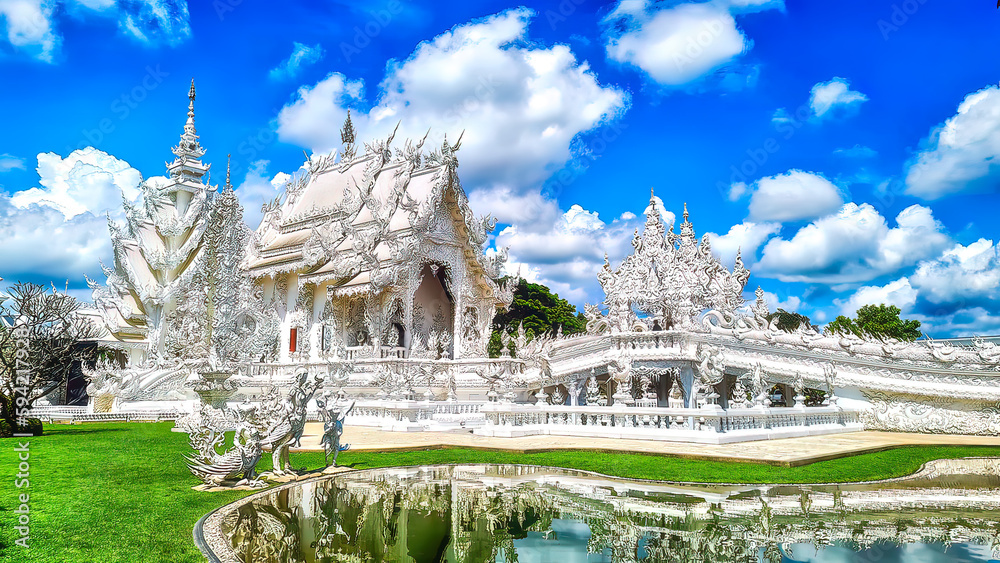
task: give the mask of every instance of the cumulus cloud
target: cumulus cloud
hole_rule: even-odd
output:
[[[781,1],[724,0],[696,3],[679,3],[662,9],[645,0],[621,0],[603,21],[607,33],[606,54],[610,60],[638,68],[659,84],[666,87],[678,87],[700,79],[734,63],[752,47],[752,43],[738,26],[734,15],[773,9],[783,9],[784,5]]]
[[[578,306],[587,301],[596,302],[602,300],[603,296],[596,277],[604,262],[605,253],[615,266],[632,251],[631,240],[636,229],[640,229],[645,219],[629,212],[609,222],[602,220],[596,212],[587,210],[579,205],[574,205],[543,225],[533,224],[528,227],[513,225],[505,228],[495,237],[496,248],[509,247],[508,273],[519,272],[528,280],[544,283]],[[653,198],[658,206],[659,217],[669,226],[675,222],[674,214],[664,210],[661,199]]]
[[[734,184],[729,191],[729,200],[734,201],[750,192],[749,219],[756,222],[784,222],[806,220],[823,216],[838,211],[846,199],[841,189],[820,174],[793,169],[781,174],[760,179],[749,186],[743,183]]]
[[[713,233],[708,233],[713,251],[728,268],[733,266],[737,252],[740,252],[744,263],[749,266],[755,263],[758,249],[770,238],[778,233],[781,227],[779,223],[757,223],[745,221],[740,224],[732,226],[726,234],[721,235]]]
[[[928,138],[923,141],[923,147],[907,165],[905,182],[907,194],[931,200],[958,193],[993,191],[1000,178],[1000,167],[995,158],[1000,152],[1000,87],[990,86],[966,96],[959,106],[955,114],[933,129]]]
[[[41,186],[17,192],[10,199],[11,204],[23,209],[35,204],[57,210],[68,220],[88,211],[100,215],[110,211],[120,214],[123,195],[130,202],[135,201],[139,194],[138,186],[141,181],[141,174],[126,162],[93,147],[87,147],[74,151],[64,159],[55,153],[43,153],[38,155],[38,171]]]
[[[869,204],[846,203],[836,214],[821,218],[798,230],[790,240],[775,236],[765,244],[757,273],[766,277],[773,277],[786,282],[841,283],[865,282],[939,255],[951,242],[942,224],[934,218],[931,209],[915,204],[899,212],[894,228]]]
[[[187,0],[0,0],[0,28],[6,36],[6,41],[13,49],[45,62],[53,62],[61,47],[62,37],[57,28],[56,18],[61,14],[71,17],[82,17],[94,15],[117,18],[119,29],[126,35],[144,43],[176,45],[191,37]]]
[[[261,209],[264,204],[271,201],[282,192],[287,181],[291,179],[291,175],[281,172],[269,177],[267,170],[270,162],[266,160],[259,160],[251,163],[250,168],[247,172],[242,183],[235,188],[235,192],[244,208],[243,219],[253,230],[258,227],[263,217]]]
[[[849,81],[839,77],[835,77],[829,81],[817,83],[812,87],[809,104],[814,116],[821,119],[847,115],[857,110],[860,105],[868,100],[867,96],[859,91],[851,90]]]
[[[100,276],[100,260],[111,261],[111,246],[105,213],[109,213],[113,219],[122,219],[122,195],[133,201],[138,195],[139,173],[126,162],[91,147],[72,152],[64,158],[52,153],[39,154],[37,170],[41,187],[14,192],[11,196],[0,195],[0,255],[1,275],[8,281],[19,280],[41,282],[70,280],[71,286],[83,287],[83,274]]]
[[[61,36],[57,34],[53,28],[52,18],[55,7],[53,3],[42,0],[0,0],[0,18],[7,43],[16,50],[24,52],[42,61],[52,62],[54,54],[61,44]]]
[[[4,153],[0,155],[0,173],[9,171],[15,169],[25,169],[24,161],[20,158],[10,154]]]
[[[303,43],[293,42],[293,50],[290,56],[269,72],[268,76],[272,80],[278,81],[295,78],[303,69],[319,61],[324,57],[325,53],[320,44],[312,46],[301,44]]]
[[[967,246],[957,244],[943,253],[939,258],[921,263],[910,277],[910,283],[919,290],[922,298],[936,305],[960,303],[968,305],[1000,305],[1000,249],[991,240],[981,239]]]
[[[777,311],[779,308],[789,312],[799,312],[803,305],[803,300],[799,297],[794,295],[790,295],[783,299],[776,294],[768,291],[764,291],[764,296],[769,308],[772,312]]]
[[[981,239],[968,245],[955,244],[936,257],[921,261],[912,274],[891,281],[881,286],[863,286],[840,305],[844,314],[851,314],[863,305],[884,303],[899,306],[905,316],[921,321],[923,331],[936,337],[963,336],[978,334],[995,334],[1000,332],[1000,317],[995,313],[1000,307],[1000,248],[991,240]]]
[[[916,302],[917,290],[911,286],[908,278],[900,278],[882,286],[863,286],[858,289],[846,301],[841,304],[841,314],[853,316],[861,306],[882,304],[898,306],[902,311],[910,311]]]
[[[430,126],[429,146],[439,146],[445,133],[453,143],[465,129],[459,156],[462,180],[470,191],[486,189],[518,196],[537,191],[543,182],[575,156],[570,146],[576,136],[613,120],[627,108],[630,96],[618,88],[602,86],[585,61],[580,63],[565,44],[546,47],[529,40],[527,30],[535,12],[521,7],[456,27],[418,45],[406,61],[391,61],[378,89],[376,106],[364,112],[364,83],[335,72],[313,86],[301,87],[294,101],[282,109],[278,118],[278,135],[284,141],[298,144],[323,153],[341,145],[339,129],[348,107],[353,107],[352,118],[362,139],[386,136],[400,122],[398,137],[422,138]]]

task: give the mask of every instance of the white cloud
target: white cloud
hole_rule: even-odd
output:
[[[295,78],[304,68],[317,62],[323,58],[325,53],[320,44],[312,46],[302,44],[294,41],[293,50],[289,58],[283,61],[275,68],[269,72],[269,79],[278,81]]]
[[[780,308],[788,312],[799,312],[804,302],[798,296],[790,295],[786,299],[782,299],[775,293],[764,291],[764,298],[768,305],[769,309],[773,312]]]
[[[282,109],[278,118],[278,134],[283,141],[299,144],[321,153],[340,146],[339,128],[348,107],[354,106],[352,117],[362,139],[386,136],[400,122],[397,142],[404,137],[421,138],[431,128],[427,147],[439,146],[446,133],[452,142],[465,130],[459,157],[461,178],[471,193],[484,188],[519,197],[530,191],[535,199],[542,183],[575,156],[570,147],[574,137],[615,119],[629,105],[629,96],[618,88],[602,86],[585,61],[579,62],[567,45],[543,46],[528,39],[527,29],[534,12],[522,7],[456,27],[418,46],[405,61],[390,61],[377,93],[377,104],[366,112],[357,109],[364,104],[363,83],[335,72],[313,86],[300,88],[295,101]]]
[[[278,133],[282,140],[295,143],[310,148],[316,153],[327,152],[340,145],[339,127],[346,117],[348,107],[359,104],[363,99],[364,91],[363,80],[350,80],[340,73],[332,73],[312,87],[304,86],[299,88],[296,99],[293,103],[282,108],[278,117]],[[353,121],[358,127],[358,116],[356,112]]]
[[[908,164],[905,182],[907,194],[931,200],[958,193],[993,191],[1000,178],[1000,166],[995,157],[1000,154],[1000,87],[990,86],[966,96],[959,106],[956,113],[934,129],[923,143],[923,147]]]
[[[100,276],[100,262],[112,260],[110,238],[104,213],[109,212],[116,220],[122,217],[122,194],[133,201],[138,195],[139,173],[126,162],[91,147],[75,151],[64,158],[52,153],[38,154],[39,183],[44,187],[15,192],[10,196],[0,195],[0,254],[1,276],[10,282],[18,279],[43,283],[54,281],[60,287],[65,279],[78,288],[83,285],[83,275]]]
[[[910,281],[920,292],[921,297],[929,302],[937,305],[959,303],[1000,305],[1000,250],[991,240],[981,239],[967,246],[957,244],[946,251],[937,259],[920,263],[913,275],[910,276]]]
[[[61,43],[61,36],[54,32],[52,18],[56,3],[40,0],[0,0],[0,23],[6,36],[6,40],[14,49],[23,51],[42,61],[51,62]]]
[[[839,115],[845,115],[856,110],[863,103],[868,100],[867,96],[859,91],[851,90],[849,81],[839,77],[835,77],[829,81],[817,83],[812,87],[809,104],[815,117],[820,118],[833,117]]]
[[[13,205],[6,196],[0,195],[0,251],[1,276],[8,282],[19,280],[43,283],[54,281],[61,287],[64,280],[70,280],[72,285],[82,286],[84,273],[95,276],[100,274],[100,260],[111,260],[111,247],[106,218],[87,212],[68,219],[59,211],[50,207],[33,204],[23,208]]]
[[[190,19],[187,0],[119,0],[119,28],[125,33],[145,43],[156,44],[162,43],[173,46],[184,42],[191,36]]]
[[[752,43],[737,25],[734,14],[784,8],[783,1],[721,0],[698,3],[680,3],[661,9],[644,0],[621,0],[603,22],[607,29],[606,53],[609,59],[639,68],[660,85],[668,87],[677,87],[693,82],[736,61],[752,47]]]
[[[736,200],[747,192],[751,193],[749,207],[749,219],[756,222],[765,221],[784,222],[806,220],[823,216],[838,211],[846,199],[840,188],[820,174],[793,169],[781,174],[756,180],[751,186],[741,183],[734,184],[730,189],[729,200]]]
[[[145,43],[164,43],[170,45],[176,45],[191,37],[187,0],[0,0],[0,29],[4,32],[6,41],[12,48],[44,62],[53,62],[61,47],[62,37],[57,28],[56,16],[60,14],[81,18],[93,14],[116,18],[123,33]]]
[[[17,192],[9,199],[13,205],[23,209],[35,204],[55,209],[69,219],[89,211],[97,215],[110,211],[114,214],[121,214],[123,195],[130,202],[135,201],[139,194],[138,186],[141,181],[141,174],[126,162],[92,147],[72,151],[65,159],[54,153],[42,153],[38,155],[38,171],[41,186]]]
[[[0,173],[9,171],[15,169],[23,169],[25,168],[23,159],[3,152],[0,156]]]
[[[732,226],[726,234],[720,235],[713,233],[708,233],[713,251],[728,268],[733,266],[737,252],[739,251],[746,265],[752,265],[756,260],[756,253],[763,243],[780,231],[780,224],[774,223],[756,223],[746,221],[740,224]]]
[[[850,148],[840,148],[833,151],[834,155],[846,158],[859,158],[857,159],[873,158],[878,155],[878,152],[871,148],[860,144],[856,144]]]
[[[253,230],[259,226],[263,216],[261,209],[264,204],[271,201],[282,192],[287,181],[292,177],[288,174],[281,171],[268,179],[267,167],[270,163],[266,160],[259,160],[252,163],[244,178],[243,182],[236,188],[235,192],[244,208],[243,219]]]
[[[519,270],[527,280],[546,284],[565,298],[578,305],[587,301],[596,302],[603,299],[596,275],[603,265],[606,252],[614,266],[632,251],[631,242],[635,229],[640,228],[645,220],[630,212],[608,223],[600,219],[598,213],[586,210],[579,204],[545,222],[526,223],[527,227],[512,225],[498,233],[495,241],[496,247],[509,247],[508,273],[514,273]],[[660,207],[661,217],[669,226],[676,219],[672,213],[663,211],[662,202],[655,198]]]
[[[889,282],[882,286],[867,286],[859,288],[846,302],[840,303],[844,314],[852,314],[860,305],[884,303],[899,306],[904,317],[922,321],[921,331],[936,337],[963,336],[1000,333],[1000,317],[996,313],[1000,304],[1000,249],[991,240],[981,239],[968,245],[956,244],[937,257],[919,262],[913,274]]]
[[[910,311],[916,302],[917,296],[917,290],[912,287],[908,279],[904,277],[890,282],[882,286],[862,286],[847,300],[841,304],[841,315],[854,316],[858,309],[865,305],[876,305],[880,304],[895,305],[903,311]]]
[[[802,228],[789,240],[779,237],[772,238],[765,244],[756,274],[789,282],[836,283],[862,282],[892,273],[925,259],[938,256],[951,242],[941,223],[934,218],[930,209],[919,205],[913,205],[903,210],[896,218],[896,227],[890,228],[886,220],[869,204],[846,203],[837,214],[821,218]]]

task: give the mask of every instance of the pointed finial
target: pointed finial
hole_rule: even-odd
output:
[[[225,185],[227,189],[232,189],[231,180],[231,154],[227,154],[227,162],[226,183]]]
[[[687,222],[688,221],[689,215],[686,202],[684,202],[683,213],[683,217],[685,222]]]
[[[192,134],[196,133],[194,122],[194,112],[195,90],[194,79],[192,78],[191,86],[189,92],[189,105],[186,123],[184,129],[186,133]]]
[[[655,200],[654,188],[652,187],[651,188],[651,192],[650,201],[652,204]]]

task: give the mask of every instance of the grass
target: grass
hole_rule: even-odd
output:
[[[194,522],[211,510],[245,496],[248,492],[202,493],[190,489],[199,482],[188,472],[181,457],[188,449],[186,435],[169,431],[173,423],[119,423],[70,426],[48,425],[45,436],[30,439],[30,488],[15,488],[17,439],[0,439],[0,549],[0,563],[130,562],[199,562],[204,560],[190,538]],[[704,461],[637,454],[600,454],[580,450],[525,454],[467,449],[442,449],[384,453],[349,451],[340,455],[339,462],[356,468],[451,463],[523,463],[573,468],[632,478],[712,482],[781,483],[842,482],[896,477],[912,473],[928,460],[976,456],[1000,456],[1000,447],[908,447],[788,468],[750,463]],[[30,493],[31,547],[27,550],[14,545],[18,493]],[[322,466],[322,453],[299,453],[291,455],[293,466],[314,469]],[[270,468],[270,457],[266,455],[258,467],[261,471]]]

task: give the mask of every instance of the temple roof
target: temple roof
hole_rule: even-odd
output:
[[[379,271],[396,264],[409,263],[419,242],[431,238],[442,244],[454,244],[465,248],[465,256],[487,277],[495,277],[494,264],[483,256],[482,250],[492,221],[474,217],[457,176],[455,152],[459,145],[444,143],[441,149],[425,154],[421,151],[423,142],[406,141],[403,148],[390,151],[391,137],[368,144],[363,154],[355,156],[349,147],[338,162],[333,155],[309,160],[307,173],[286,185],[285,198],[264,206],[265,215],[255,237],[246,267],[254,277],[296,272],[307,282],[327,282],[350,287],[366,286],[379,277]]]

